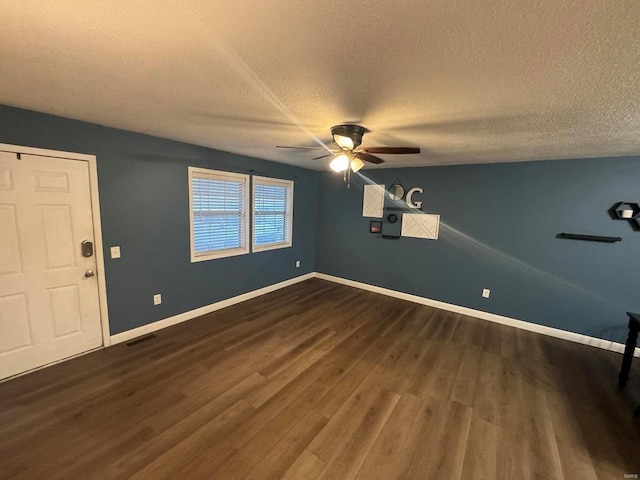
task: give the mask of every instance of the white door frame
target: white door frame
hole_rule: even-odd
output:
[[[82,161],[87,162],[89,169],[89,176],[94,238],[97,271],[98,289],[103,346],[107,347],[111,345],[106,291],[106,282],[104,262],[101,220],[100,214],[96,156],[94,155],[76,153],[29,147],[6,144],[0,143],[0,152],[16,153],[63,159]]]

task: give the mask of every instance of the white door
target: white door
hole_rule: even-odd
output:
[[[5,378],[101,346],[103,342],[100,315],[95,253],[89,257],[82,256],[81,245],[84,240],[94,242],[88,162],[21,154],[0,152],[0,378]]]

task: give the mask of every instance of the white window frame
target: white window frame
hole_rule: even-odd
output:
[[[258,176],[253,176],[252,179],[252,231],[252,244],[253,252],[259,252],[271,250],[292,247],[292,242],[293,226],[294,214],[293,210],[294,184],[293,180],[287,180]],[[270,185],[288,188],[289,190],[287,210],[289,218],[287,224],[286,241],[259,246],[256,245],[255,233],[256,211],[256,184],[265,185]]]
[[[241,255],[249,254],[249,214],[248,216],[250,201],[249,193],[250,187],[250,175],[188,166],[189,197],[190,231],[190,251],[192,263]],[[222,250],[218,252],[212,252],[200,254],[195,254],[194,229],[193,194],[193,177],[194,173],[204,174],[220,181],[240,181],[245,184],[244,195],[244,214],[243,218],[244,228],[244,247],[240,248]]]

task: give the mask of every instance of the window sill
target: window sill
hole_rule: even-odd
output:
[[[191,263],[219,259],[248,254],[251,253],[246,249],[234,249],[232,250],[227,250],[219,252],[203,254],[199,255],[194,255],[192,251],[191,255]]]
[[[292,242],[281,242],[283,243],[272,244],[261,246],[254,246],[253,251],[255,253],[272,250],[286,248],[288,248],[292,246]]]

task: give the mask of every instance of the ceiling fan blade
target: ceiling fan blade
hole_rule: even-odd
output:
[[[380,164],[385,162],[384,160],[376,156],[368,154],[369,153],[364,153],[361,151],[357,153],[357,158],[358,158],[364,161],[375,164]]]
[[[336,156],[332,153],[328,153],[330,154],[327,154],[310,159],[312,160],[316,160],[321,159],[332,156]]]
[[[326,148],[324,147],[319,146],[305,147],[285,146],[276,146],[276,148],[291,149],[303,149],[301,150],[310,149],[322,149],[326,150]]]
[[[357,151],[359,152],[379,154],[415,154],[420,153],[420,148],[412,147],[366,147],[361,149]]]

